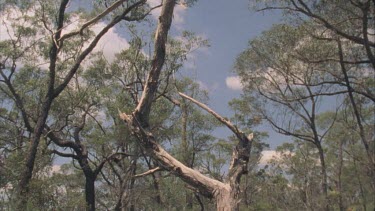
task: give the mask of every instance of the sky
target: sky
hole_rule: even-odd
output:
[[[184,29],[193,32],[199,36],[209,40],[210,47],[198,50],[189,56],[189,60],[180,73],[187,76],[192,76],[204,88],[209,92],[210,101],[209,106],[218,113],[226,117],[231,117],[233,114],[229,108],[228,103],[232,99],[240,96],[241,92],[241,85],[233,70],[233,65],[237,56],[248,47],[248,41],[260,35],[264,31],[270,28],[272,25],[280,22],[281,17],[280,13],[274,12],[256,12],[250,9],[251,0],[237,0],[233,1],[223,0],[199,0],[192,7],[188,8],[182,5],[176,6],[172,24],[172,36],[180,34]],[[123,48],[128,47],[127,36],[117,28],[111,30],[105,35],[97,46],[95,51],[102,50],[106,56],[110,59]],[[262,126],[257,130],[267,131],[271,137],[264,141],[270,145],[272,150],[288,138],[273,133],[271,128],[266,126]],[[78,0],[71,1],[70,8],[85,7],[90,9],[91,0]],[[214,131],[214,135],[219,138],[225,138],[231,135],[229,129],[223,127]],[[9,37],[4,27],[0,27],[0,40],[8,39]],[[92,30],[99,32],[101,28],[106,24],[102,22],[95,25]],[[63,34],[67,33],[78,26],[73,25],[63,29]],[[151,14],[156,19],[160,13],[160,9]],[[150,4],[158,4],[161,0],[149,0]],[[3,25],[7,23],[7,19],[0,16]]]
[[[236,58],[240,53],[248,47],[249,40],[261,35],[262,32],[268,30],[272,25],[280,22],[281,14],[275,11],[263,12],[256,12],[250,8],[251,0],[237,0],[233,1],[221,0],[199,0],[191,7],[186,7],[182,5],[178,5],[175,7],[170,36],[180,36],[182,31],[186,30],[195,33],[196,35],[209,40],[210,47],[197,50],[187,57],[190,58],[180,72],[181,76],[189,76],[195,79],[201,86],[209,92],[209,106],[218,113],[229,118],[234,115],[228,106],[228,102],[235,98],[240,96],[242,89],[239,79],[235,74],[233,70],[233,66]],[[100,42],[96,50],[103,50],[109,60],[113,59],[113,54],[128,46],[125,40],[130,38],[125,29],[124,30],[119,27],[112,29]],[[272,131],[272,128],[266,125],[263,125],[254,129],[268,132],[269,137],[265,142],[269,144],[272,149],[289,139]],[[214,131],[214,135],[219,138],[225,138],[232,135],[231,131],[225,127],[221,127]],[[152,17],[157,20],[161,10],[159,8],[152,13]],[[151,6],[155,6],[160,4],[161,0],[148,0]],[[98,31],[105,24],[99,24],[95,26],[94,31]],[[84,6],[83,2],[78,0],[78,6]]]
[[[281,23],[281,13],[276,11],[262,12],[257,12],[251,9],[252,0],[237,0],[233,1],[223,0],[199,0],[191,7],[186,7],[178,4],[175,8],[170,34],[173,36],[180,36],[182,31],[187,30],[195,33],[196,35],[209,40],[210,47],[197,50],[188,57],[189,59],[186,64],[180,72],[181,75],[193,77],[202,87],[208,91],[210,99],[208,105],[218,113],[225,117],[231,118],[233,114],[228,105],[231,100],[240,96],[242,92],[241,85],[239,79],[233,71],[233,67],[236,57],[244,50],[248,47],[249,40],[261,35],[262,32],[271,28],[273,24]],[[128,47],[127,40],[130,36],[122,29],[118,27],[109,31],[102,39],[98,45],[96,50],[103,50],[108,59],[112,61],[113,54],[118,52],[124,47]],[[265,151],[263,154],[266,160],[270,158],[274,155],[274,149],[279,145],[289,140],[288,137],[283,136],[274,132],[270,126],[265,124],[253,129],[268,132],[269,137],[263,141],[270,145],[270,151]],[[219,138],[227,138],[233,134],[227,127],[220,127],[214,131],[213,135]],[[72,1],[72,7],[90,7],[91,2],[87,0]],[[161,0],[148,0],[149,4],[153,6],[160,4]],[[156,21],[161,10],[159,9],[152,12],[152,16]],[[95,26],[94,31],[99,31],[105,23],[101,23]]]
[[[211,1],[207,0],[199,0],[193,7],[185,9],[180,15],[177,28],[192,31],[201,36],[209,40],[211,47],[202,51],[198,51],[197,55],[193,56],[194,68],[185,68],[182,74],[192,74],[209,92],[210,101],[209,106],[220,114],[230,118],[233,114],[229,108],[228,103],[232,99],[240,96],[241,92],[241,85],[233,70],[233,66],[236,58],[240,53],[248,47],[249,40],[261,35],[262,32],[268,29],[274,24],[280,23],[281,14],[277,12],[256,12],[250,8],[251,1],[247,0],[236,0],[234,1],[220,0]],[[264,125],[256,129],[269,132],[269,137],[266,141],[273,149],[287,138],[273,132],[270,127]],[[215,135],[221,138],[224,138],[232,134],[227,128],[221,128],[215,131]]]

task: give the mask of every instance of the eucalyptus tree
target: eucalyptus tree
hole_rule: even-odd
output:
[[[162,10],[159,19],[158,29],[156,31],[154,53],[151,66],[148,72],[146,81],[142,91],[142,95],[137,105],[132,112],[120,112],[120,118],[127,123],[146,155],[150,156],[158,165],[161,168],[172,173],[180,178],[201,194],[209,198],[214,198],[217,205],[217,210],[238,210],[238,205],[240,181],[242,175],[247,173],[247,162],[248,164],[252,138],[252,133],[248,136],[229,121],[221,116],[205,105],[182,93],[179,94],[184,98],[191,101],[207,111],[230,129],[236,136],[238,140],[238,144],[233,150],[232,160],[227,177],[225,182],[213,179],[203,174],[198,171],[188,167],[179,161],[165,150],[158,142],[158,137],[153,134],[150,130],[150,113],[154,102],[157,95],[159,83],[158,83],[162,68],[165,61],[167,36],[171,25],[175,1],[171,0],[164,0]]]
[[[254,7],[260,11],[273,10],[281,10],[285,16],[284,23],[274,27],[249,43],[249,48],[238,57],[235,68],[245,86],[243,100],[248,103],[279,133],[313,143],[319,151],[320,157],[322,181],[322,192],[325,196],[327,208],[329,203],[328,188],[328,176],[325,163],[324,141],[334,122],[335,115],[324,128],[317,125],[318,114],[324,109],[339,111],[339,105],[346,101],[350,102],[351,108],[357,122],[357,127],[352,128],[352,132],[360,135],[363,146],[367,156],[367,164],[370,177],[374,175],[374,165],[373,148],[374,142],[370,130],[366,125],[374,125],[366,117],[368,109],[373,111],[374,94],[373,90],[374,62],[373,52],[374,48],[372,27],[374,23],[374,3],[370,1],[319,1],[287,0],[283,1],[264,1]],[[335,102],[336,105],[321,104],[328,101]]]
[[[172,151],[180,161],[190,168],[204,168],[202,164],[203,160],[205,160],[204,153],[207,152],[212,155],[214,152],[208,152],[212,146],[215,139],[210,133],[216,125],[215,120],[210,115],[204,114],[189,101],[179,96],[169,95],[171,101],[177,108],[174,115],[177,121],[177,127],[174,127],[174,139],[177,139],[179,143],[175,143],[171,148]],[[204,101],[208,100],[207,91],[201,89],[198,84],[189,78],[183,78],[176,81],[173,90],[188,93],[198,99]],[[205,206],[200,201],[199,195],[190,190],[185,190],[185,202],[183,202],[183,209],[193,209],[194,194],[201,207]]]
[[[300,50],[302,48],[309,48],[300,44],[301,40],[301,30],[285,25],[277,25],[257,39],[252,41],[249,48],[238,57],[236,64],[236,70],[242,79],[245,88],[244,93],[243,100],[250,104],[251,108],[270,124],[275,130],[281,134],[294,137],[314,144],[319,153],[319,158],[321,165],[321,179],[322,183],[321,192],[326,198],[325,206],[328,206],[328,181],[325,162],[325,155],[322,142],[327,131],[330,127],[319,129],[316,122],[317,115],[319,111],[319,107],[324,94],[328,91],[329,86],[315,87],[309,85],[318,82],[320,78],[315,74],[318,66],[305,64],[294,57],[292,52]],[[308,44],[314,46],[314,44]]]
[[[309,26],[304,29],[314,38],[326,41],[346,40],[350,46],[354,43],[357,45],[356,51],[347,52],[349,56],[344,60],[346,64],[366,64],[375,68],[374,50],[375,46],[373,38],[374,15],[375,3],[370,0],[355,0],[347,2],[343,0],[337,1],[324,1],[316,0],[312,1],[292,0],[274,1],[270,0],[256,6],[259,10],[281,10],[293,24],[299,24],[308,20],[312,20]],[[323,62],[332,61],[340,62],[336,53],[335,58],[329,57],[321,60],[317,60],[313,56],[312,58],[304,57],[307,61]]]
[[[93,181],[103,169],[104,162],[111,162],[107,153],[112,149],[95,150],[90,156],[88,150],[89,145],[85,140],[98,133],[93,132],[93,127],[103,129],[93,115],[98,108],[95,96],[85,93],[84,81],[80,80],[81,69],[85,70],[82,64],[106,32],[123,20],[132,21],[143,19],[153,8],[149,8],[145,1],[115,1],[108,7],[109,2],[105,0],[106,9],[87,17],[80,15],[79,11],[68,12],[69,0],[61,0],[61,2],[49,2],[34,1],[18,7],[10,5],[2,9],[13,19],[12,24],[7,24],[9,38],[1,42],[1,79],[1,94],[7,97],[3,106],[5,119],[14,114],[10,111],[15,110],[22,124],[16,121],[13,125],[22,131],[15,140],[24,139],[27,151],[17,190],[18,209],[26,209],[30,189],[30,182],[33,175],[38,153],[42,147],[40,141],[45,139],[48,146],[50,140],[55,144],[52,153],[77,160],[84,173],[85,177],[90,179],[89,192],[93,192]],[[170,90],[170,81],[176,68],[179,66],[178,57],[168,57],[168,35],[176,2],[172,0],[164,0],[157,29],[155,33],[154,52],[149,63],[142,66],[146,72],[136,72],[129,77],[134,77],[136,83],[124,84],[120,91],[126,90],[124,99],[132,99],[134,105],[116,108],[126,112],[118,114],[126,123],[127,129],[118,127],[124,132],[120,135],[128,135],[126,129],[130,132],[144,155],[147,168],[140,176],[148,175],[160,170],[166,171],[180,178],[196,192],[208,198],[214,198],[218,210],[239,210],[241,177],[248,172],[248,165],[253,135],[242,131],[227,119],[221,116],[202,103],[182,93],[175,92],[174,96],[192,102],[208,112],[233,132],[238,143],[233,149],[232,160],[229,167],[228,174],[224,180],[214,179],[198,170],[183,164],[165,150],[167,146],[162,143],[165,133],[159,127],[161,117],[166,119],[170,118],[169,106],[164,105],[167,101],[171,103],[176,99],[166,96],[166,91]],[[91,33],[88,29],[111,14],[114,16],[104,21],[105,25],[97,34]],[[103,154],[104,160],[96,167],[92,167],[96,162],[89,163],[90,158],[98,157],[99,152]],[[84,21],[73,31],[66,30],[75,21],[74,17]],[[92,210],[96,208],[91,196],[85,209]],[[119,146],[126,146],[127,137],[120,137]],[[71,148],[73,153],[61,151],[57,146]],[[107,92],[109,99],[107,106],[112,104],[113,93]],[[138,61],[132,59],[131,68],[138,68]],[[107,110],[109,115],[113,116],[114,105]],[[73,105],[63,102],[71,96]],[[131,176],[135,177],[135,171],[133,167]],[[100,73],[99,76],[106,77],[105,73]],[[135,55],[130,50],[127,54]],[[187,1],[188,5],[195,1]],[[158,116],[153,114],[159,110]],[[116,90],[116,86],[109,91]],[[11,27],[15,28],[13,34]],[[169,67],[163,70],[163,66]]]
[[[130,47],[117,54],[113,62],[107,61],[99,52],[91,62],[92,64],[81,73],[78,79],[77,85],[82,91],[78,92],[82,102],[85,98],[81,95],[87,95],[88,99],[92,99],[101,106],[96,108],[104,120],[95,122],[103,122],[95,128],[90,127],[86,129],[82,127],[82,138],[89,140],[96,140],[96,146],[89,144],[90,150],[83,150],[100,155],[104,145],[110,151],[116,149],[114,156],[104,157],[108,164],[106,168],[99,164],[100,169],[94,175],[100,174],[101,188],[97,192],[101,195],[99,204],[106,209],[114,208],[116,210],[127,208],[132,209],[152,206],[154,202],[146,200],[150,194],[139,195],[144,191],[149,192],[149,181],[142,179],[149,174],[138,173],[141,171],[153,170],[156,166],[139,148],[129,130],[122,125],[118,118],[118,109],[125,110],[132,110],[137,103],[145,82],[147,71],[150,66],[150,59],[146,54],[149,44],[146,39],[141,39],[134,27],[130,28],[133,38],[129,41]],[[177,128],[178,115],[174,108],[179,104],[171,95],[177,86],[184,90],[193,81],[180,82],[175,76],[185,60],[188,53],[200,46],[205,45],[206,41],[195,37],[193,33],[187,32],[182,32],[182,41],[170,38],[167,43],[168,52],[160,81],[161,88],[154,106],[154,110],[150,114],[151,122],[153,126],[151,130],[160,137],[160,143],[164,144],[165,140],[173,141],[177,133]],[[163,206],[161,186],[159,183],[161,179],[157,171],[151,173],[153,187],[155,191],[155,200],[159,207]],[[53,151],[61,156],[68,156],[76,158],[79,153],[73,146],[67,146],[75,150],[74,155]],[[133,155],[127,159],[119,160],[117,155],[126,155],[126,153]],[[199,92],[199,86],[193,85],[195,92]],[[145,201],[149,203],[147,206],[139,201]],[[201,128],[196,128],[197,135]],[[95,116],[90,111],[91,117]],[[87,145],[93,141],[87,141]],[[94,128],[96,132],[92,132]]]
[[[126,2],[121,0],[113,2],[107,7],[84,18],[79,16],[79,10],[67,11],[69,4],[68,0],[56,1],[33,1],[20,5],[6,4],[2,14],[8,18],[8,22],[4,24],[7,34],[7,38],[1,41],[1,90],[8,100],[5,109],[14,107],[22,120],[23,136],[29,136],[29,141],[26,145],[27,149],[19,182],[17,186],[17,198],[20,209],[25,206],[28,196],[28,186],[32,177],[39,144],[43,134],[51,136],[48,125],[53,120],[49,117],[49,113],[59,95],[67,88],[72,79],[80,68],[82,63],[93,50],[101,38],[113,27],[121,21],[133,21],[143,19],[151,10],[145,1],[138,1]],[[97,34],[91,35],[89,28],[111,14],[115,14]],[[74,22],[74,17],[79,17],[82,22],[78,24],[75,30],[69,31],[65,28]],[[28,89],[24,87],[33,83],[40,87]]]
[[[352,132],[352,128],[355,128],[357,123],[350,107],[350,103],[347,101],[347,105],[337,113],[337,120],[327,135],[326,140],[328,170],[332,181],[331,192],[332,203],[340,210],[345,210],[350,207],[353,208],[367,210],[374,206],[372,198],[374,197],[375,193],[370,185],[364,185],[367,184],[371,184],[372,180],[371,175],[368,175],[367,157],[362,145],[360,135]],[[327,119],[329,119],[335,115],[333,112],[325,112],[319,116],[319,127],[327,127]],[[373,117],[369,114],[365,116],[364,122]],[[371,109],[366,109],[368,112],[372,112]]]
[[[335,123],[328,132],[325,138],[323,145],[325,152],[327,170],[327,174],[329,178],[329,190],[328,195],[332,209],[337,210],[358,209],[367,210],[371,210],[374,205],[371,199],[374,195],[371,186],[363,184],[371,184],[371,178],[366,172],[366,153],[362,147],[359,135],[352,132],[350,128],[356,125],[355,117],[347,115],[345,109],[338,112],[326,112],[322,113],[317,116],[317,126],[323,128],[330,127],[332,123],[331,119],[336,118]],[[313,144],[296,139],[293,143],[285,143],[277,148],[274,156],[260,173],[256,179],[262,179],[261,189],[254,197],[255,199],[260,198],[265,194],[269,196],[268,203],[261,200],[253,202],[252,208],[260,209],[267,207],[271,209],[283,207],[295,210],[316,210],[322,199],[314,193],[319,192],[319,185],[320,181],[319,176],[319,155]]]
[[[350,103],[357,122],[357,128],[353,131],[359,134],[367,155],[369,172],[375,179],[374,141],[365,126],[369,123],[364,121],[365,118],[361,108],[361,104],[369,106],[374,103],[375,98],[373,78],[375,74],[375,66],[374,51],[375,47],[374,38],[374,27],[375,2],[370,0],[362,1],[320,1],[287,0],[275,2],[271,1],[265,1],[261,10],[270,10],[275,9],[283,11],[285,15],[287,24],[302,27],[305,33],[303,41],[318,43],[316,47],[308,51],[302,49],[294,52],[293,55],[301,61],[311,65],[315,64],[323,67],[315,70],[315,72],[319,72],[320,81],[310,84],[310,86],[320,87],[324,85],[334,87],[325,95],[338,95],[345,96]],[[367,101],[363,104],[360,99]]]
[[[61,121],[56,121],[53,126],[45,126],[47,130],[46,136],[51,143],[50,149],[52,147],[51,153],[61,157],[72,158],[73,162],[77,162],[80,169],[83,173],[85,181],[84,190],[87,210],[95,210],[95,182],[106,163],[111,160],[120,160],[130,156],[127,152],[114,144],[110,138],[104,139],[103,136],[106,136],[109,130],[104,124],[106,123],[99,119],[101,110],[99,105],[100,99],[95,93],[90,86],[78,85],[80,82],[76,81],[74,91],[67,87],[63,94],[56,101],[61,107],[51,109],[51,117],[57,117]],[[60,148],[65,149],[63,152]]]

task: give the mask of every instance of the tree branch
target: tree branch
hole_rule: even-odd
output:
[[[242,134],[238,136],[239,132],[240,132],[238,128],[229,121],[228,119],[221,116],[207,106],[192,98],[180,92],[179,91],[179,95],[189,100],[197,105],[208,112],[208,113],[212,114],[215,118],[228,127],[237,137],[241,139],[242,138]]]
[[[234,125],[228,120],[221,116],[204,104],[184,94],[179,92],[179,95],[189,100],[205,110],[211,114],[217,119],[228,127],[236,136],[239,142],[238,142],[237,146],[233,149],[232,158],[229,169],[228,178],[229,183],[235,194],[239,194],[240,188],[239,190],[240,180],[242,175],[248,173],[247,167],[250,155],[252,141],[253,139],[253,134],[251,133],[247,137],[245,133],[238,129],[238,127]]]
[[[78,156],[73,154],[60,152],[56,150],[51,150],[51,153],[56,154],[62,157],[71,158],[78,160]]]
[[[97,176],[104,166],[105,163],[115,158],[115,156],[120,155],[124,155],[120,157],[123,158],[129,156],[134,156],[127,153],[121,152],[117,152],[115,153],[114,153],[105,158],[101,162],[96,168],[94,171],[95,178]]]
[[[119,0],[115,2],[109,7],[104,11],[92,19],[83,24],[81,28],[79,30],[65,34],[59,39],[56,41],[62,42],[66,39],[67,39],[78,34],[82,34],[83,30],[90,26],[91,25],[96,23],[102,18],[114,10],[118,7],[124,2],[127,0]]]
[[[166,47],[167,38],[170,27],[172,22],[172,18],[175,4],[175,1],[171,0],[165,0],[163,4],[162,10],[159,19],[159,23],[156,31],[155,38],[154,54],[150,70],[146,81],[147,81],[143,90],[141,98],[134,112],[137,119],[141,122],[142,126],[148,126],[149,113],[151,109],[151,105],[154,99],[155,95],[157,91],[159,78],[161,71],[165,61]]]
[[[82,62],[88,55],[96,46],[99,41],[108,31],[110,29],[122,20],[123,16],[124,17],[133,10],[133,9],[138,7],[146,2],[146,0],[140,0],[127,8],[121,15],[117,16],[108,24],[102,29],[90,44],[78,57],[75,63],[65,77],[63,81],[54,91],[53,96],[54,98],[58,96],[65,88],[67,86],[71,79],[75,74],[79,67]]]
[[[137,178],[146,176],[154,173],[160,171],[164,170],[163,169],[159,167],[155,167],[157,168],[151,169],[143,173],[139,174],[133,176],[133,178]]]

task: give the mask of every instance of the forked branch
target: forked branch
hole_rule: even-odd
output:
[[[236,147],[233,151],[232,160],[230,166],[229,172],[228,179],[232,185],[239,182],[241,175],[247,173],[247,164],[249,159],[253,134],[251,133],[247,137],[245,133],[240,130],[228,120],[220,115],[204,104],[182,93],[179,93],[180,96],[189,100],[205,110],[211,114],[217,119],[224,124],[235,134],[239,141],[238,145]]]

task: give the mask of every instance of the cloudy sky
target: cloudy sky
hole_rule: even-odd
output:
[[[190,8],[178,4],[175,9],[171,32],[172,36],[179,36],[185,30],[193,32],[197,35],[209,40],[210,47],[198,50],[188,57],[189,59],[181,72],[182,75],[191,76],[205,89],[209,91],[209,95],[210,99],[209,106],[216,111],[226,117],[231,117],[233,114],[228,106],[228,102],[241,94],[241,85],[239,80],[233,71],[233,65],[237,56],[248,47],[248,41],[258,36],[264,31],[268,29],[274,24],[280,22],[281,16],[279,12],[256,12],[250,9],[251,0],[238,0],[234,1],[220,0],[200,0]],[[120,28],[110,30],[97,47],[109,57],[122,49],[118,46],[127,46],[126,39],[127,35]],[[263,126],[258,130],[268,131],[270,136],[267,142],[273,148],[288,139],[272,132],[271,127]],[[217,137],[224,138],[232,134],[227,128],[220,128],[214,132]],[[151,6],[160,5],[161,0],[148,0]],[[160,13],[160,9],[153,11],[152,16],[156,19]],[[83,5],[82,1],[77,1],[79,6]],[[95,26],[101,28],[100,25]]]
[[[262,31],[269,29],[272,25],[279,22],[281,17],[279,13],[273,12],[262,13],[260,12],[255,12],[250,9],[250,0],[237,0],[233,1],[221,0],[199,0],[193,7],[189,8],[180,5],[176,7],[173,22],[173,34],[177,35],[184,30],[191,31],[209,40],[211,47],[195,51],[180,74],[193,76],[197,82],[209,91],[210,100],[209,105],[213,109],[224,116],[230,117],[232,114],[228,106],[228,102],[241,94],[241,84],[232,69],[235,59],[240,52],[247,48],[247,44],[249,40],[260,35]],[[100,42],[96,50],[103,50],[108,57],[120,51],[122,47],[127,47],[126,35],[117,34],[121,30],[111,29]],[[260,130],[265,130],[270,132],[270,137],[267,141],[273,148],[287,138],[274,134],[269,127],[261,127]],[[83,7],[90,7],[93,1],[85,0],[71,1],[70,8]],[[224,138],[230,135],[230,131],[225,128],[222,128],[215,131],[215,135],[219,137]],[[4,26],[0,31],[0,39],[8,39]],[[94,27],[93,31],[99,31],[105,24],[99,23]],[[149,0],[153,5],[158,4],[159,0]],[[3,24],[7,21],[5,17],[0,17]],[[152,14],[156,18],[160,11],[156,11]],[[65,33],[74,28],[72,27],[67,29]]]
[[[272,25],[280,22],[281,16],[279,12],[256,12],[251,9],[251,0],[237,0],[233,1],[221,0],[198,0],[191,9],[180,5],[176,6],[172,26],[171,35],[179,36],[184,29],[193,32],[197,35],[209,40],[211,47],[198,50],[189,56],[189,60],[181,72],[182,75],[191,76],[204,88],[208,90],[210,99],[209,106],[222,115],[230,118],[233,114],[228,106],[228,102],[241,94],[241,85],[239,80],[233,71],[233,65],[237,56],[248,47],[248,41],[258,36],[264,31],[270,28]],[[126,39],[127,36],[122,29],[112,29],[103,39],[98,46],[110,58],[112,53],[118,52],[122,49],[118,46],[127,46]],[[271,128],[267,126],[262,126],[256,129],[269,132],[270,137],[265,141],[269,143],[272,149],[284,141],[288,139],[273,132]],[[217,137],[224,138],[232,134],[228,129],[223,127],[214,132]],[[148,0],[151,6],[159,5],[162,0]],[[151,14],[155,19],[160,15],[160,10],[156,10]],[[86,1],[72,1],[80,6],[83,6],[83,2],[92,3]]]
[[[230,117],[232,114],[228,106],[228,102],[241,94],[241,85],[232,68],[236,57],[238,56],[240,52],[247,48],[249,40],[258,36],[264,31],[270,28],[274,24],[278,23],[281,17],[280,13],[272,12],[263,13],[259,12],[255,12],[250,9],[250,0],[238,0],[234,1],[220,0],[211,1],[207,0],[199,0],[192,8],[188,8],[184,10],[178,9],[178,21],[174,22],[178,29],[183,29],[192,31],[210,40],[211,47],[206,50],[198,52],[193,57],[194,68],[190,66],[184,69],[185,74],[194,74],[196,78],[205,88],[209,90],[210,98],[210,107],[225,116]],[[264,126],[259,129],[269,131],[270,137],[267,141],[272,148],[278,145],[287,138],[271,133],[271,128]],[[224,128],[215,131],[217,136],[225,137],[230,135],[230,131]]]

